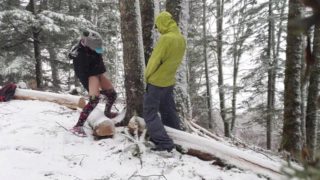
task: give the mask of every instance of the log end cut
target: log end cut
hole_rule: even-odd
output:
[[[138,134],[139,135],[143,134],[142,133],[146,128],[146,124],[143,118],[139,117],[134,115],[129,121],[128,126],[129,133],[132,135],[134,135],[137,130]]]
[[[80,99],[79,98],[78,107],[83,108],[85,107],[86,103],[85,99],[82,97]]]
[[[111,123],[113,122],[106,120],[108,121],[104,121],[99,124],[93,128],[93,134],[94,136],[103,137],[111,137],[113,136],[115,132],[115,128],[114,123]]]

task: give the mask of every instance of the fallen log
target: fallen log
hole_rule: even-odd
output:
[[[94,136],[103,137],[111,137],[114,135],[115,131],[115,127],[113,122],[104,115],[103,110],[98,107],[96,107],[90,114],[88,117],[87,121],[89,125],[93,130],[93,134]]]
[[[83,97],[66,94],[58,94],[56,93],[39,91],[26,89],[21,89],[17,88],[14,95],[14,99],[27,100],[36,100],[53,102],[58,104],[66,106],[70,108],[75,109],[78,107],[82,108],[84,107],[86,103],[84,98]]]
[[[209,153],[202,152],[202,151],[190,148],[183,150],[187,152],[183,152],[186,154],[197,157],[202,160],[206,161],[210,161],[219,159],[220,161],[220,159],[216,157]]]
[[[242,169],[247,170],[270,177],[272,179],[280,179],[284,177],[281,171],[284,162],[278,162],[260,158],[257,156],[252,156],[252,151],[251,153],[240,150],[234,147],[228,146],[214,139],[210,139],[202,137],[185,132],[174,129],[173,128],[165,127],[168,134],[173,140],[175,144],[182,146],[188,153],[189,149],[194,155],[200,154],[200,156],[205,155],[205,159],[208,158],[208,159],[216,157],[222,160],[227,164],[233,165]]]
[[[119,115],[112,119],[107,118],[104,114],[103,108],[105,107],[103,106],[97,106],[90,114],[88,117],[87,121],[89,125],[93,130],[93,134],[96,138],[97,139],[112,137],[115,133],[115,125],[116,123],[121,121],[125,116],[125,109],[120,112]]]
[[[219,162],[219,164],[236,166],[241,169],[248,170],[260,174],[267,176],[272,179],[280,179],[284,177],[284,176],[281,170],[283,166],[286,162],[278,160],[279,162],[267,159],[264,159],[257,156],[252,156],[253,152],[247,152],[243,150],[240,150],[235,147],[229,146],[223,143],[223,139],[209,132],[193,123],[192,126],[197,129],[200,129],[205,136],[206,137],[202,137],[196,134],[192,134],[164,126],[167,132],[177,146],[177,150],[186,154],[197,157],[200,159],[208,161],[214,160]],[[141,131],[139,124],[143,118],[137,117],[133,124],[133,126],[129,124],[128,128],[129,132],[136,132]]]

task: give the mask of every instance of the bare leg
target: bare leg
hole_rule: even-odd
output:
[[[99,91],[100,84],[100,80],[99,76],[90,76],[89,79],[89,96],[99,96],[100,92]]]
[[[114,88],[110,80],[103,74],[101,74],[100,76],[99,74],[99,79],[102,91],[103,90],[105,90],[114,89]]]

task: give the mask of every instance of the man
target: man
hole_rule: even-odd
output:
[[[144,110],[143,114],[151,140],[155,143],[156,147],[152,150],[161,151],[166,151],[170,152],[174,147],[173,141],[167,134],[164,128],[164,125],[177,129],[180,129],[180,120],[177,114],[173,96],[173,92],[175,81],[175,76],[178,68],[182,61],[186,47],[186,42],[179,29],[171,14],[165,11],[157,16],[155,24],[157,29],[161,35],[152,53],[147,65],[145,72],[145,80],[147,84],[146,92],[144,96]],[[159,117],[158,112],[160,112],[161,118]]]

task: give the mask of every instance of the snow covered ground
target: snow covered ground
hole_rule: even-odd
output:
[[[267,179],[251,172],[235,168],[229,168],[216,166],[212,165],[212,161],[203,161],[193,157],[175,152],[174,156],[169,158],[165,158],[148,150],[139,158],[132,155],[131,146],[133,143],[118,132],[113,139],[106,139],[95,141],[91,135],[85,138],[78,137],[65,130],[60,124],[67,128],[71,128],[76,122],[79,115],[80,111],[70,109],[53,103],[36,101],[13,100],[9,102],[0,103],[0,179],[3,180],[32,180],[51,179],[66,180],[81,179],[86,180],[105,179],[116,180],[121,179],[126,180],[128,179],[137,180],[141,179],[146,180],[160,179],[158,180],[186,180],[190,179],[195,180],[244,180]],[[89,127],[85,129],[89,135],[91,132]]]

